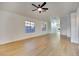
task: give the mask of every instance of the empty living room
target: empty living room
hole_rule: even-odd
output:
[[[14,1],[16,2],[0,2],[0,56],[79,56],[79,2],[49,2],[45,1],[41,2],[18,2]]]

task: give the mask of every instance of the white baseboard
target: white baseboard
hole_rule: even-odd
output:
[[[79,44],[79,42],[77,41],[72,41],[71,39],[71,43],[74,43]]]

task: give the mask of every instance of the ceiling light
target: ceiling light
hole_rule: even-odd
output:
[[[38,8],[38,11],[42,11],[42,8]]]

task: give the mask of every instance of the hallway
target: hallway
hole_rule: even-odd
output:
[[[47,34],[47,35],[36,37],[24,40],[10,43],[6,44],[0,46],[0,55],[6,55],[4,56],[8,55],[12,55],[11,56],[15,55],[18,56],[23,56],[21,55],[25,56],[29,55],[30,56],[35,56],[33,55],[42,56],[72,56],[79,55],[79,45],[75,44],[73,44],[69,41],[70,40],[65,37],[66,36],[61,36],[61,38],[59,38],[57,34]]]

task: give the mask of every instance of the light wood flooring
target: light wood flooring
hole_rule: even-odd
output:
[[[57,34],[48,34],[50,35],[46,35],[32,38],[19,41],[6,44],[2,45],[0,45],[0,56],[78,56],[79,54],[79,45],[77,44],[71,43],[69,38],[66,37],[61,35],[61,36]]]

